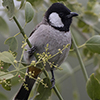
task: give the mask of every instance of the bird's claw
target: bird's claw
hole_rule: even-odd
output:
[[[31,57],[36,50],[36,47],[34,45],[32,48],[31,47],[29,51],[28,49],[29,57]]]

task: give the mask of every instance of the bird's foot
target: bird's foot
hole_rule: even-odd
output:
[[[28,49],[29,57],[30,58],[36,50],[36,47],[34,45],[32,48],[31,47],[29,51]]]

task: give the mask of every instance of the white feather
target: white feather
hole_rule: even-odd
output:
[[[64,27],[64,25],[61,20],[61,19],[57,13],[51,13],[49,17],[49,20],[52,26],[59,27]]]

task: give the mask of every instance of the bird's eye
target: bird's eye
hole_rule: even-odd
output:
[[[59,13],[59,16],[62,17],[65,15],[63,13]]]

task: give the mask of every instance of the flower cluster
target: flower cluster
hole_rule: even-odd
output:
[[[46,88],[48,88],[47,83],[46,85],[43,81],[43,79],[42,79],[39,77],[38,77],[36,82],[37,84],[40,83]]]
[[[57,66],[59,65],[55,65],[54,62],[50,62],[49,60],[54,57],[60,53],[61,55],[63,52],[64,49],[65,51],[66,47],[67,49],[70,44],[68,44],[65,46],[63,46],[63,49],[58,49],[58,52],[56,54],[52,55],[51,55],[49,51],[48,53],[49,48],[49,44],[47,44],[45,48],[45,51],[44,52],[40,54],[41,53],[37,53],[38,59],[37,61],[34,60],[30,62],[32,63],[28,66],[30,67],[33,66],[38,68],[38,66],[37,65],[41,63],[43,64],[43,68],[44,70],[47,63],[51,66],[49,67],[59,69],[61,70],[62,69]],[[48,87],[46,83],[43,82],[43,78],[42,80],[39,76],[37,79],[35,78],[35,74],[36,74],[34,70],[33,72],[31,71],[28,72],[27,73],[26,71],[25,76],[29,76],[28,77],[33,79],[37,81],[36,82],[37,84],[40,83],[46,88]],[[23,85],[26,90],[29,90],[27,85],[29,85],[24,83]],[[25,79],[22,79],[24,78],[19,75],[18,77],[20,78],[20,82],[22,80],[23,81],[24,80],[25,82]]]
[[[19,79],[18,81],[21,82],[21,81],[25,81],[25,80],[20,74],[18,75]]]
[[[10,50],[8,51],[16,58],[17,53]]]
[[[1,84],[5,87],[11,87],[11,82],[8,80],[4,79],[0,81],[0,85]]]

